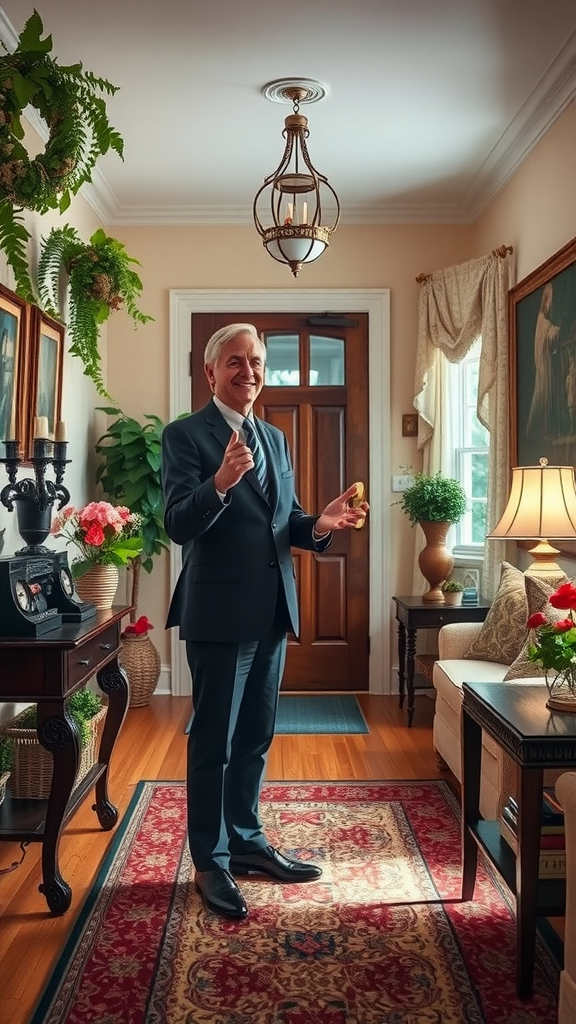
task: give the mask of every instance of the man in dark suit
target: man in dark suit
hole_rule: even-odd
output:
[[[298,633],[298,609],[291,546],[323,552],[330,543],[332,531],[352,527],[365,516],[369,506],[348,507],[357,490],[354,485],[328,505],[319,517],[306,514],[297,501],[288,443],[282,431],[252,416],[252,407],[264,384],[266,350],[252,324],[233,324],[214,333],[206,347],[203,363],[214,397],[206,406],[188,417],[173,421],[164,429],[162,470],[167,533],[183,550],[183,564],[170,607],[166,628],[178,625],[186,646],[193,683],[193,714],[188,743],[187,793],[189,841],[196,883],[207,908],[226,917],[243,918],[249,911],[233,876],[255,871],[285,882],[309,881],[322,875],[318,866],[285,857],[267,843],[258,809],[268,750],[273,738],[278,695],[285,659],[287,630]]]

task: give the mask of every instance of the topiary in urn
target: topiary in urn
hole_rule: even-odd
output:
[[[444,596],[442,586],[450,574],[454,563],[453,557],[446,547],[446,538],[450,525],[459,521],[467,509],[467,501],[465,491],[458,480],[444,476],[439,472],[431,475],[420,472],[415,474],[413,483],[404,493],[400,503],[403,510],[408,516],[412,525],[420,524],[426,539],[426,545],[419,554],[419,567],[430,588],[422,596],[422,601],[444,603]]]

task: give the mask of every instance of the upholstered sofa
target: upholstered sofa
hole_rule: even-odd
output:
[[[564,967],[560,977],[558,1024],[573,1024],[576,1019],[576,773],[570,772],[561,775],[556,782],[556,793],[564,811],[566,836],[566,868],[567,872],[566,885],[566,904],[564,938]]]
[[[433,743],[441,765],[446,765],[461,782],[461,711],[463,682],[492,682],[513,681],[520,683],[538,676],[538,669],[527,657],[528,632],[526,624],[529,615],[545,609],[551,619],[556,615],[548,604],[548,597],[566,577],[548,580],[523,574],[520,570],[503,562],[499,589],[484,623],[459,623],[442,626],[438,638],[438,659],[433,666],[432,681],[436,692],[433,725]],[[481,814],[487,819],[496,819],[509,795],[515,792],[515,771],[509,759],[492,739],[483,733],[480,804]],[[545,773],[546,784],[553,785],[559,773]]]

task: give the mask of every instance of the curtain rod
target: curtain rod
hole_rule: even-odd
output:
[[[499,248],[492,250],[492,255],[504,259],[509,254],[513,254],[513,246],[502,245]],[[433,275],[429,274],[421,273],[415,279],[417,283],[422,284],[429,279]]]

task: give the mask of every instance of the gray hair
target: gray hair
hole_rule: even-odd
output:
[[[255,326],[248,323],[235,323],[219,329],[210,337],[206,345],[204,353],[204,364],[214,364],[217,360],[222,348],[233,338],[242,333],[247,333],[251,335],[261,343],[264,349],[266,349]]]

